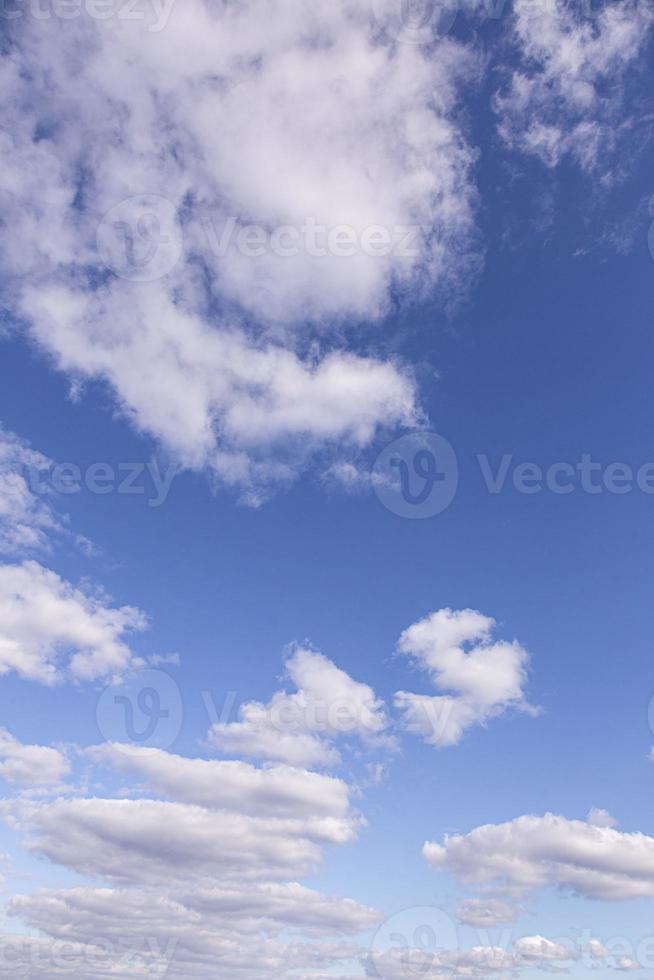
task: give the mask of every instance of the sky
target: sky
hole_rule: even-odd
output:
[[[0,292],[0,977],[203,980],[535,980],[545,971],[584,977],[651,976],[654,966],[653,676],[651,672],[654,458],[650,419],[654,276],[653,5],[647,0],[571,3],[560,0],[464,0],[453,6],[385,0],[138,0],[8,0],[0,9]]]

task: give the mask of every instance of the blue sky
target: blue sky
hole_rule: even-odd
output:
[[[177,2],[130,20],[118,2],[104,21],[82,6],[75,20],[18,3],[19,17],[3,22],[4,221],[0,484],[0,774],[4,892],[0,976],[142,977],[309,980],[535,977],[544,970],[596,976],[651,973],[654,824],[650,813],[651,583],[654,452],[649,414],[652,292],[651,5],[632,1],[582,7],[520,0],[489,20],[482,5],[466,4],[442,38],[390,0],[345,2],[317,12],[299,4]],[[420,509],[401,493],[399,461],[421,491],[417,451],[437,445],[427,432],[446,440],[456,461],[434,454],[447,471]],[[353,254],[312,255],[304,236],[310,220],[345,230]],[[264,243],[256,257],[240,244],[218,253],[206,234],[233,221]],[[371,256],[361,244],[372,225],[394,241],[392,250]],[[147,740],[139,704],[170,711]],[[346,734],[329,713],[339,704],[354,721]],[[53,472],[63,463],[78,490],[67,493]],[[412,232],[408,255],[396,247],[399,226]],[[280,705],[294,713],[293,729],[274,720]],[[506,476],[496,493],[487,484],[504,460]],[[118,488],[130,472],[142,494]]]

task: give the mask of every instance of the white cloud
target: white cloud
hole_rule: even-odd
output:
[[[417,665],[427,673],[436,688],[447,693],[435,696],[398,692],[395,697],[395,706],[404,713],[406,730],[420,735],[430,744],[441,746],[456,744],[468,728],[485,723],[510,708],[534,711],[526,702],[524,690],[527,679],[528,652],[517,642],[492,641],[492,633],[496,625],[493,619],[471,609],[454,611],[446,608],[433,613],[414,624],[403,632],[398,643],[398,652],[412,658]]]
[[[458,105],[461,88],[478,73],[478,60],[456,40],[444,38],[437,52],[380,42],[368,0],[344,0],[319,7],[296,0],[252,0],[233,6],[190,0],[172,5],[163,30],[149,20],[81,17],[67,21],[64,34],[56,18],[26,17],[9,25],[15,45],[0,66],[3,109],[10,134],[3,137],[0,192],[13,243],[0,257],[12,281],[14,310],[27,318],[33,338],[71,375],[105,379],[134,425],[156,437],[187,465],[208,467],[256,501],[271,483],[290,480],[313,452],[337,443],[368,444],[380,427],[413,424],[417,414],[414,382],[394,361],[343,353],[339,332],[343,323],[379,320],[397,297],[456,291],[475,265],[473,166],[476,158],[463,133]],[[123,205],[101,228],[99,253],[95,234],[104,214],[139,194],[166,198],[162,214],[179,260],[164,278],[145,283],[108,275],[104,264],[125,258],[130,233],[135,254],[152,246],[163,271],[167,245],[160,254],[153,222],[137,224],[138,206]],[[312,222],[332,231],[344,225],[357,242],[353,255],[316,255],[304,229]],[[232,246],[243,226],[257,225],[267,242],[257,258],[231,246],[221,255],[220,238],[235,223]],[[395,240],[386,255],[371,255],[359,244],[374,225]],[[302,238],[298,254],[286,257],[271,240],[286,225]],[[403,247],[404,227],[417,231],[417,246]]]
[[[601,827],[615,827],[618,822],[607,810],[600,808],[592,807],[588,814],[587,819],[588,823],[594,826]]]
[[[92,935],[125,936],[142,930],[146,916],[155,936],[175,929],[189,941],[197,928],[197,938],[204,933],[229,931],[242,937],[260,931],[272,935],[288,929],[309,929],[316,933],[354,935],[379,922],[380,914],[351,900],[329,897],[297,883],[253,883],[242,886],[217,886],[189,891],[177,891],[172,898],[137,889],[117,889],[81,887],[59,891],[42,891],[33,895],[13,897],[9,905],[9,914],[24,918],[30,925],[56,937],[70,936],[77,941],[87,941]]]
[[[366,975],[370,977],[382,977],[386,980],[406,980],[406,976],[427,976],[436,980],[444,980],[448,977],[482,980],[490,973],[502,973],[515,969],[516,961],[513,955],[500,947],[478,946],[465,950],[442,950],[432,946],[420,947],[402,945],[388,950],[374,950],[366,962]]]
[[[70,771],[70,766],[66,757],[58,749],[39,745],[27,745],[18,741],[4,728],[0,728],[0,777],[10,783],[25,787],[58,784]]]
[[[276,818],[262,818],[186,804],[143,799],[135,800],[80,798],[43,803],[8,804],[6,811],[28,834],[31,849],[43,854],[53,861],[87,875],[100,876],[117,883],[155,884],[222,879],[270,880],[304,875],[317,866],[320,858],[320,844],[345,843],[354,838],[357,830],[351,823],[331,817],[320,816]]]
[[[642,969],[642,965],[631,957],[617,957],[614,962],[613,968],[622,971],[629,971]]]
[[[572,962],[581,962],[583,952],[591,956],[582,963],[596,969],[600,964],[609,969],[629,969],[628,965],[620,967],[618,958],[613,958],[597,939],[591,939],[583,951],[576,942],[562,943],[553,941],[539,935],[516,938],[511,950],[495,946],[477,946],[467,949],[441,949],[435,942],[436,936],[427,945],[419,946],[404,945],[373,950],[365,962],[367,977],[382,977],[386,980],[402,980],[408,976],[428,976],[437,980],[444,980],[448,977],[458,980],[482,980],[490,974],[499,973],[519,977],[531,969],[540,968],[550,971],[565,972]],[[634,962],[625,956],[625,961]]]
[[[139,610],[129,606],[112,607],[100,598],[85,593],[34,561],[25,561],[21,565],[0,565],[0,675],[13,671],[27,679],[51,685],[67,676],[79,681],[119,675],[134,661],[125,639],[127,632],[145,628],[146,620]]]
[[[641,833],[626,833],[607,826],[601,826],[548,813],[543,816],[521,816],[504,824],[480,826],[466,835],[446,836],[442,844],[427,842],[422,851],[433,870],[448,872],[463,881],[486,885],[495,885],[518,892],[552,886],[589,898],[612,900],[654,896],[654,838]]]
[[[277,692],[268,703],[248,702],[240,708],[238,722],[214,724],[208,733],[211,744],[227,754],[242,754],[253,757],[284,760],[295,766],[336,765],[341,757],[330,741],[343,736],[357,736],[372,746],[394,747],[394,740],[385,733],[390,724],[383,703],[369,686],[355,680],[320,653],[298,647],[285,663],[286,675],[297,689],[295,693]]]
[[[521,66],[511,74],[507,89],[495,99],[495,107],[500,117],[500,132],[508,144],[538,157],[551,168],[569,154],[584,171],[608,170],[607,157],[615,148],[618,135],[631,125],[624,99],[624,86],[627,75],[648,42],[654,15],[650,4],[641,0],[629,0],[618,4],[608,3],[582,11],[565,0],[515,0],[514,38],[522,59]]]
[[[239,327],[216,329],[167,295],[159,283],[140,285],[134,294],[114,284],[87,296],[61,285],[40,288],[26,303],[42,342],[56,348],[59,365],[72,372],[81,371],[109,379],[117,390],[125,411],[139,428],[158,437],[182,464],[192,467],[211,466],[225,483],[248,488],[254,503],[268,484],[291,480],[297,462],[319,447],[334,447],[341,443],[360,448],[371,442],[380,424],[411,426],[417,419],[414,384],[409,374],[389,362],[336,351],[302,358],[279,343],[249,340]]]
[[[221,963],[221,976],[239,975],[243,969],[251,976],[266,976],[266,971],[288,977],[287,969],[310,965],[310,961],[352,956],[351,947],[328,945],[316,941],[318,937],[354,935],[378,923],[379,914],[350,900],[331,898],[296,883],[280,884],[267,883],[236,887],[217,887],[169,896],[136,889],[76,888],[65,891],[43,891],[27,896],[17,896],[9,902],[8,912],[58,940],[68,939],[85,945],[100,936],[114,949],[144,948],[146,935],[151,948],[171,951],[167,977],[215,976],[216,963]],[[286,930],[292,937],[307,932],[313,937],[310,943],[300,943],[296,937],[285,943],[272,941]]]
[[[578,958],[578,951],[562,944],[553,942],[539,935],[519,938],[514,944],[514,949],[518,956],[524,960],[541,962],[566,961]]]
[[[515,922],[522,913],[522,909],[511,902],[489,897],[490,898],[469,899],[463,902],[457,909],[456,914],[459,921],[464,924],[476,928],[489,928],[502,924]]]
[[[211,760],[185,758],[156,749],[110,743],[87,750],[87,754],[97,760],[106,762],[118,770],[143,777],[152,789],[178,801],[213,808],[235,810],[257,816],[286,817],[321,816],[355,826],[357,820],[350,812],[349,787],[343,780],[330,776],[285,766],[276,766],[260,769],[241,761]]]
[[[40,474],[51,466],[51,461],[30,447],[15,435],[0,426],[0,553],[14,555],[37,550],[46,550],[49,545],[49,535],[61,532],[64,528],[61,520],[43,497],[36,492]]]
[[[219,922],[231,922],[237,930],[247,932],[261,929],[272,932],[284,929],[309,929],[313,932],[349,934],[355,935],[364,931],[381,920],[381,913],[350,900],[325,896],[296,882],[254,884],[242,889],[216,888],[196,891],[185,896],[185,901],[191,909],[213,917]]]
[[[65,938],[54,940],[34,935],[0,933],[0,977],[9,980],[20,978],[27,980],[51,980],[62,977],[81,976],[86,980],[142,980],[146,978],[165,977],[171,951],[165,947],[151,949],[146,938],[141,937],[139,942],[131,946],[118,943],[114,948],[96,934],[89,943],[77,943]]]
[[[232,811],[174,802],[115,799],[60,799],[47,804],[23,800],[3,804],[4,819],[25,834],[30,850],[80,874],[115,882],[120,887],[79,887],[63,890],[44,890],[11,899],[8,912],[57,942],[80,943],[75,962],[87,966],[85,956],[101,945],[107,976],[132,977],[123,967],[138,962],[175,980],[214,976],[217,963],[223,978],[290,976],[305,968],[325,968],[360,957],[363,952],[340,937],[355,935],[380,922],[380,914],[349,899],[326,896],[291,879],[315,869],[324,844],[345,843],[353,838],[358,823],[329,813],[342,807],[339,791],[329,800],[326,791],[336,781],[312,774],[279,769],[269,786],[247,765],[210,763],[204,774],[209,784],[222,772],[228,786],[214,785],[214,799],[227,797],[234,807]],[[196,761],[152,752],[159,779],[179,788],[182,795],[194,796],[198,789]],[[52,947],[46,945],[31,977],[46,977]],[[94,966],[82,972],[92,980],[102,975]],[[130,760],[147,768],[143,753],[135,753]],[[113,763],[127,747],[108,749]],[[285,789],[277,778],[284,770],[291,783]],[[237,812],[239,791],[245,813]],[[315,807],[308,804],[312,789],[315,793]],[[15,936],[14,949],[25,939]],[[266,816],[250,816],[247,810]]]

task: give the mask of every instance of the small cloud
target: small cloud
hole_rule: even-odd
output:
[[[618,825],[618,820],[611,815],[606,809],[592,807],[589,812],[587,818],[587,822],[593,826],[598,827],[603,827],[612,828]]]

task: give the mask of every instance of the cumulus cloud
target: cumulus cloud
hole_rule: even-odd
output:
[[[349,787],[343,780],[330,776],[282,765],[259,769],[243,761],[191,759],[160,750],[129,745],[109,743],[86,751],[92,758],[109,764],[119,771],[134,774],[144,778],[152,789],[175,800],[212,808],[235,810],[257,816],[298,817],[320,816],[347,821],[354,819],[350,812]]]
[[[48,684],[67,679],[87,681],[102,677],[117,678],[129,667],[140,667],[144,662],[133,655],[128,647],[128,633],[146,628],[146,617],[138,609],[127,606],[115,608],[99,588],[75,586],[35,560],[25,560],[20,564],[0,564],[0,675],[13,671],[26,679]],[[49,552],[64,539],[73,540],[91,555],[94,547],[81,535],[72,535],[66,522],[53,507],[48,475],[55,463],[0,425],[0,552],[16,560],[38,552]]]
[[[380,923],[380,913],[351,899],[322,894],[297,880],[317,870],[325,847],[352,842],[366,821],[351,807],[351,788],[341,779],[283,764],[260,767],[238,760],[191,759],[161,750],[108,742],[82,750],[81,756],[94,765],[106,766],[137,781],[130,789],[122,785],[117,798],[76,797],[36,800],[25,795],[3,801],[0,812],[6,823],[23,836],[27,850],[75,873],[93,879],[95,884],[15,896],[7,912],[46,939],[22,935],[0,937],[0,977],[5,953],[15,972],[38,980],[64,975],[62,964],[91,980],[165,975],[173,980],[214,977],[217,966],[225,980],[301,977],[316,971],[337,975],[359,965],[366,950],[350,939]],[[330,666],[320,690],[345,692],[358,704],[370,690]],[[299,655],[290,670],[309,692],[329,661],[306,661]],[[5,740],[7,753],[17,754],[9,735]],[[165,799],[142,798],[149,790]]]
[[[541,962],[564,961],[575,959],[578,955],[577,951],[559,943],[553,942],[539,935],[520,938],[514,942],[514,949],[519,957],[525,960]]]
[[[391,297],[457,291],[475,265],[473,152],[462,130],[458,106],[461,89],[478,71],[478,62],[465,46],[447,37],[434,52],[381,42],[366,0],[342,0],[322,8],[295,0],[251,0],[235,6],[191,0],[169,6],[163,30],[146,18],[71,18],[60,32],[57,18],[23,18],[10,22],[10,46],[0,66],[2,105],[11,135],[3,136],[0,199],[14,242],[0,257],[12,282],[14,311],[27,320],[31,336],[67,373],[106,381],[137,428],[155,435],[184,465],[209,468],[256,501],[270,484],[290,480],[311,454],[339,443],[368,444],[380,427],[413,424],[417,417],[415,385],[404,367],[387,359],[345,352],[338,335],[345,320],[376,321],[390,309]]]
[[[23,917],[32,927],[58,938],[67,936],[80,941],[87,941],[90,936],[103,934],[116,938],[140,934],[147,919],[152,935],[165,936],[173,930],[184,943],[205,942],[211,934],[229,932],[252,940],[252,933],[261,932],[274,935],[286,930],[310,930],[314,933],[356,935],[380,921],[380,914],[351,900],[329,897],[295,882],[283,883],[266,882],[177,892],[171,897],[138,889],[117,889],[80,887],[62,891],[43,890],[31,896],[14,896],[9,905],[9,915]]]
[[[355,902],[326,896],[296,883],[280,884],[266,883],[239,887],[220,887],[169,896],[137,889],[76,888],[65,891],[44,890],[28,896],[17,896],[9,902],[8,913],[58,941],[77,942],[85,947],[101,936],[113,955],[115,975],[122,977],[120,957],[127,961],[127,951],[150,966],[151,972],[159,963],[169,978],[215,976],[216,962],[221,964],[221,976],[290,976],[288,971],[320,964],[324,966],[354,957],[358,951],[349,943],[323,941],[327,938],[355,935],[380,921],[378,913]],[[311,935],[311,942],[298,942],[300,933]],[[282,932],[292,937],[285,941],[278,938]]]
[[[448,872],[463,881],[483,885],[495,885],[518,893],[550,886],[585,897],[606,900],[618,900],[654,896],[654,838],[641,833],[625,833],[608,826],[601,826],[548,813],[543,816],[522,816],[503,824],[481,826],[464,835],[446,836],[442,844],[427,841],[422,853],[434,870]]]
[[[325,766],[337,764],[340,758],[338,750],[331,744],[334,739],[345,736],[357,736],[371,746],[394,747],[394,740],[386,733],[390,723],[383,704],[367,684],[356,681],[321,653],[298,647],[286,661],[285,674],[297,689],[294,693],[277,692],[268,703],[248,702],[240,708],[238,722],[214,724],[209,733],[209,742],[226,754],[241,754],[252,757],[282,760],[296,766],[320,765]]]
[[[536,156],[549,166],[555,166],[568,155],[586,172],[608,171],[607,158],[615,148],[618,136],[632,125],[624,99],[626,78],[649,41],[654,14],[650,4],[641,0],[629,0],[620,4],[608,3],[583,9],[563,0],[518,0],[514,5],[514,39],[521,57],[521,64],[511,75],[506,89],[495,100],[500,132],[509,145]]]
[[[126,633],[146,628],[146,619],[138,609],[129,606],[113,607],[106,602],[73,586],[35,561],[25,561],[20,565],[0,565],[0,675],[14,671],[24,678],[50,685],[66,677],[82,681],[118,675],[133,662],[137,663],[126,642]]]
[[[456,744],[468,728],[485,723],[510,708],[534,711],[527,703],[524,690],[527,679],[528,652],[517,642],[493,641],[492,634],[496,625],[493,619],[471,609],[454,611],[446,608],[433,613],[409,627],[402,634],[398,643],[398,653],[409,657],[428,674],[434,686],[445,693],[436,696],[415,694],[401,691],[395,695],[395,705],[403,714],[407,731],[420,735],[429,743],[439,747]]]
[[[174,302],[157,284],[141,284],[134,296],[113,285],[83,297],[65,285],[40,289],[29,301],[29,310],[45,341],[56,345],[59,365],[73,372],[80,370],[109,379],[116,387],[126,411],[139,428],[158,437],[183,465],[194,467],[210,466],[226,484],[250,488],[252,503],[268,484],[292,479],[296,461],[313,448],[343,443],[356,448],[369,444],[381,424],[411,426],[417,419],[414,384],[409,374],[376,359],[337,351],[303,357],[277,343],[253,342],[236,327],[217,330],[206,324],[200,316]]]
[[[80,798],[56,800],[50,803],[8,803],[8,815],[27,831],[31,848],[58,863],[87,875],[101,876],[111,881],[153,884],[177,881],[238,878],[261,880],[301,876],[316,868],[320,858],[320,845],[327,843],[345,843],[355,837],[356,829],[350,822],[324,816],[263,818],[186,804],[145,799],[131,800]]]
[[[148,766],[143,752],[127,755],[128,746],[109,746],[104,761],[124,764],[183,796],[196,797],[201,776],[214,790],[202,794],[208,806],[140,799],[61,799],[48,803],[19,800],[3,804],[4,819],[26,835],[29,849],[75,872],[113,882],[117,887],[79,887],[62,890],[44,890],[11,899],[7,912],[47,936],[31,978],[58,976],[47,969],[58,943],[68,942],[71,959],[89,980],[104,976],[131,977],[126,967],[143,969],[143,975],[165,975],[175,979],[214,976],[217,963],[223,977],[289,977],[304,969],[326,969],[361,957],[363,950],[341,938],[355,935],[380,922],[377,912],[354,901],[325,895],[290,879],[316,869],[323,845],[351,841],[360,822],[339,816],[348,803],[336,780],[283,767],[260,772],[245,764],[209,762],[203,772],[193,764],[202,762],[151,751],[154,766]],[[24,936],[13,937],[14,963],[28,962],[35,950],[21,946]],[[232,810],[218,809],[215,804],[228,802]],[[219,774],[227,784],[222,789],[216,781]],[[315,806],[309,799],[315,790]]]
[[[58,784],[70,771],[70,765],[65,755],[57,749],[45,746],[23,744],[16,739],[4,728],[0,728],[0,777],[9,783],[25,787]]]

